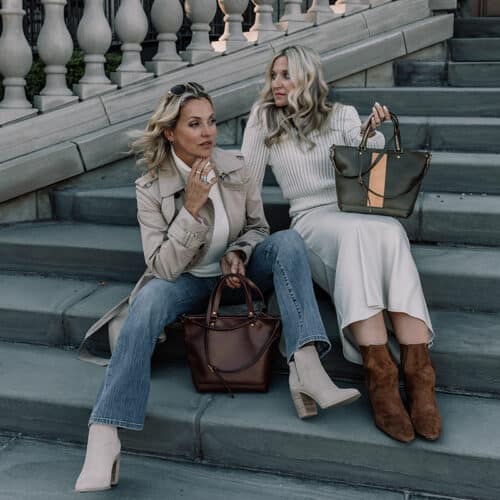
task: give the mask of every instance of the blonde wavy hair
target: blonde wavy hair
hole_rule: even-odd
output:
[[[303,46],[296,45],[287,47],[274,56],[266,71],[266,79],[264,87],[256,104],[257,117],[268,132],[264,142],[268,147],[289,136],[292,131],[296,132],[300,141],[306,143],[309,148],[313,148],[316,144],[308,137],[312,132],[324,130],[329,120],[333,105],[327,101],[329,89],[324,77],[319,54],[313,49]],[[276,107],[271,87],[274,62],[281,57],[286,57],[288,62],[288,74],[296,87],[288,94],[288,107]]]
[[[138,168],[145,167],[147,171],[159,168],[170,154],[171,147],[164,135],[164,129],[174,129],[178,121],[182,108],[190,101],[194,99],[207,99],[213,107],[213,101],[209,95],[202,86],[194,82],[188,82],[182,84],[174,85],[160,101],[158,106],[153,113],[144,131],[132,132],[131,135],[136,138],[130,145],[130,150],[139,157],[137,163]]]

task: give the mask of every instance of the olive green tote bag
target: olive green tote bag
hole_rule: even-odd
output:
[[[396,115],[391,112],[391,118],[394,128],[394,138],[395,149],[367,149],[369,127],[365,130],[359,147],[355,147],[332,145],[330,149],[330,158],[335,171],[338,205],[341,211],[383,215],[406,218],[411,215],[424,177],[430,165],[431,153],[426,151],[414,151],[404,150],[402,146],[399,121]]]

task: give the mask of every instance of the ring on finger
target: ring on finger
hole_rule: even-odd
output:
[[[208,177],[206,175],[202,175],[204,176],[201,176],[201,181],[204,183],[208,183]]]

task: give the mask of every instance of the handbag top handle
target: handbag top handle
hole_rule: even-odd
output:
[[[263,294],[256,284],[247,277],[238,273],[230,273],[220,278],[219,281],[213,290],[209,300],[206,315],[206,321],[207,325],[213,322],[217,319],[223,287],[227,285],[228,279],[234,277],[238,278],[243,288],[247,309],[247,313],[249,320],[255,316],[252,298],[250,289],[255,290],[264,304],[265,300]]]
[[[398,117],[394,113],[390,112],[391,121],[392,121],[394,129],[394,133],[393,138],[395,142],[395,146],[397,154],[401,154],[402,150],[401,138],[399,122]],[[369,134],[371,130],[370,126],[367,126],[363,133],[362,139],[359,146],[359,151],[366,151],[367,147],[367,143]],[[370,114],[369,119],[374,115]]]

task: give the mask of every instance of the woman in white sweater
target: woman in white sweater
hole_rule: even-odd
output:
[[[329,149],[332,144],[358,146],[365,128],[371,128],[368,148],[384,148],[385,138],[376,128],[390,116],[387,107],[375,103],[372,115],[363,125],[355,108],[327,101],[328,87],[324,79],[319,55],[307,47],[293,46],[286,48],[274,57],[266,73],[266,83],[251,113],[244,135],[242,152],[253,177],[262,185],[266,164],[271,166],[285,198],[289,200],[292,226],[305,239],[314,281],[330,295],[336,307],[340,335],[344,356],[350,361],[364,365],[369,396],[376,425],[393,438],[405,442],[413,440],[416,433],[432,441],[440,437],[441,423],[435,396],[435,374],[428,353],[434,335],[416,266],[411,255],[407,235],[398,221],[390,217],[340,212],[337,203],[334,172],[329,159]],[[399,395],[398,368],[388,347],[396,357],[400,355],[409,403],[408,413]],[[391,325],[390,343],[385,318]]]

